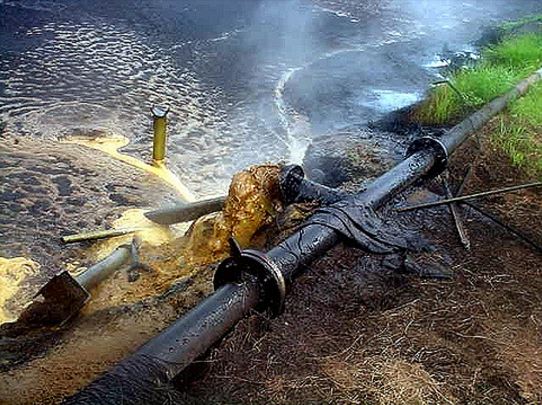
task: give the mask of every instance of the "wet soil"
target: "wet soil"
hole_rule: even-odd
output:
[[[173,202],[175,195],[173,190],[156,177],[111,159],[103,153],[81,146],[44,140],[30,140],[26,138],[3,139],[0,144],[2,177],[2,191],[0,198],[0,214],[6,218],[17,214],[17,223],[3,223],[1,231],[5,239],[0,250],[2,256],[23,255],[53,267],[58,264],[46,262],[54,258],[60,263],[82,253],[76,245],[62,246],[60,239],[61,235],[106,227],[123,212],[130,208],[151,206],[155,204],[156,194]],[[29,236],[22,231],[35,234],[32,243],[24,243]],[[42,238],[49,234],[52,238]]]

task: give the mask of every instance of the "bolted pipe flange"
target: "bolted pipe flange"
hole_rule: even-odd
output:
[[[415,153],[422,151],[431,151],[435,157],[435,162],[432,167],[426,175],[428,177],[433,177],[443,172],[447,167],[449,158],[449,154],[447,149],[443,142],[436,138],[428,136],[426,136],[415,140],[410,144],[407,150],[407,157],[409,157]]]
[[[286,292],[286,284],[281,271],[269,257],[265,253],[258,251],[249,249],[243,250],[239,249],[235,251],[238,245],[232,245],[232,256],[222,261],[214,274],[213,283],[215,290],[229,283],[242,283],[250,277],[256,278],[260,284],[263,297],[255,310],[262,311],[269,309],[272,317],[278,317],[283,311]]]

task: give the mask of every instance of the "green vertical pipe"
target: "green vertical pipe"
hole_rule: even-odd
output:
[[[170,109],[160,106],[154,106],[151,110],[153,117],[153,159],[156,163],[164,160],[166,155],[167,123],[167,114]]]

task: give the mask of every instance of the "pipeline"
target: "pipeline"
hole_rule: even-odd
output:
[[[446,168],[450,156],[474,132],[507,106],[509,102],[524,94],[530,86],[542,78],[542,68],[520,83],[508,93],[496,99],[454,127],[439,138],[425,137],[416,140],[407,151],[407,158],[373,181],[363,192],[338,198],[331,198],[333,194],[326,189],[320,194],[327,196],[332,203],[328,206],[320,209],[296,232],[266,253],[254,250],[243,250],[232,240],[232,255],[221,263],[217,269],[214,278],[215,292],[124,361],[66,401],[67,404],[113,404],[118,402],[118,398],[111,400],[103,396],[103,392],[130,392],[129,396],[123,395],[123,403],[144,403],[149,387],[137,381],[144,381],[152,385],[155,390],[166,390],[169,382],[193,361],[202,355],[239,321],[253,310],[268,311],[274,318],[282,312],[287,291],[295,280],[306,269],[306,265],[318,258],[342,240],[349,239],[358,243],[365,249],[379,253],[392,251],[402,245],[393,241],[386,233],[380,233],[376,212],[391,199],[417,181],[436,176]],[[295,200],[302,188],[298,186],[298,192],[292,192]]]

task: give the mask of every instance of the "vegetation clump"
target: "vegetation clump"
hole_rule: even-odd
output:
[[[492,135],[492,141],[498,146],[503,149],[510,158],[513,164],[523,169],[529,174],[535,177],[542,178],[542,85],[539,84],[529,91],[527,95],[515,102],[508,111],[502,114],[499,118],[499,125]]]
[[[440,82],[431,92],[428,98],[414,113],[414,119],[424,125],[448,125],[458,122],[467,115],[510,89],[518,82],[542,66],[542,31],[517,34],[518,28],[528,23],[542,25],[542,15],[527,18],[518,22],[510,22],[502,25],[503,32],[507,32],[499,42],[485,47],[481,52],[480,62],[473,67],[459,69],[451,73],[447,80]],[[514,165],[519,166],[535,176],[542,177],[542,84],[531,89],[526,96],[515,101],[509,109],[500,115],[500,123],[492,135],[492,141],[509,155]]]

